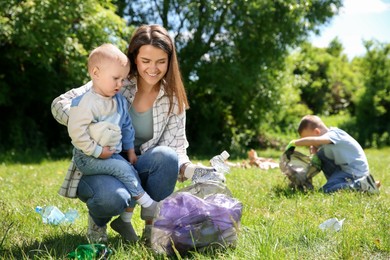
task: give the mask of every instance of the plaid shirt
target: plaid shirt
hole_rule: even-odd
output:
[[[169,108],[169,99],[164,90],[163,86],[161,86],[160,91],[153,105],[153,138],[140,146],[140,150],[142,154],[149,149],[158,146],[169,146],[177,152],[179,160],[179,167],[184,164],[190,162],[186,152],[188,144],[185,132],[185,128],[186,116],[185,112],[177,115],[178,107],[177,99],[174,99],[173,110],[175,113],[168,114]],[[53,100],[51,107],[51,110],[54,117],[60,124],[67,125],[68,121],[68,115],[72,98],[81,95],[90,89],[92,85],[92,81],[78,88],[69,91]],[[60,195],[71,198],[76,198],[76,195],[78,184],[83,174],[77,169],[72,160],[63,183],[59,191]],[[127,100],[130,107],[137,91],[137,86],[134,81],[130,81],[128,85],[122,88],[122,94]]]

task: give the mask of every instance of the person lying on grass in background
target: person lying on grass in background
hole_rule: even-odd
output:
[[[349,189],[371,193],[380,193],[375,181],[369,170],[369,165],[364,151],[358,142],[344,130],[332,127],[328,128],[318,116],[312,115],[306,115],[301,120],[298,128],[298,132],[301,138],[296,140],[292,140],[287,146],[285,150],[292,150],[297,146],[306,146],[310,147],[310,153],[314,154],[312,162],[316,163],[322,170],[327,180],[326,184],[321,188],[325,193],[329,193],[344,189]]]

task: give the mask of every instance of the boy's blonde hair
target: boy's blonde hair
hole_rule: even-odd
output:
[[[90,54],[88,60],[88,71],[91,75],[92,70],[94,67],[98,67],[102,62],[111,61],[117,61],[121,66],[125,67],[130,66],[129,60],[127,56],[115,46],[114,45],[109,43],[105,43],[98,47],[93,50]]]
[[[300,134],[306,129],[314,130],[316,128],[323,129],[326,127],[322,120],[317,116],[313,115],[305,115],[301,120],[298,129],[298,133]]]

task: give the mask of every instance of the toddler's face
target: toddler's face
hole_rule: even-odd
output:
[[[94,80],[94,85],[95,91],[99,94],[103,96],[110,97],[114,96],[115,94],[119,92],[128,76],[130,69],[129,64],[128,66],[124,66],[120,63],[116,61],[112,61],[107,64],[104,64],[101,68],[97,68],[96,74]]]

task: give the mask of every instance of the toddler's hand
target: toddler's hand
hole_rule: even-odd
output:
[[[134,150],[135,149],[130,149],[128,152],[128,158],[129,162],[133,165],[137,162],[137,158],[138,159],[136,154]]]
[[[109,146],[105,146],[105,148],[104,146],[102,152],[99,157],[99,158],[104,159],[110,158],[114,153],[115,151],[115,149],[113,149],[111,150]]]

